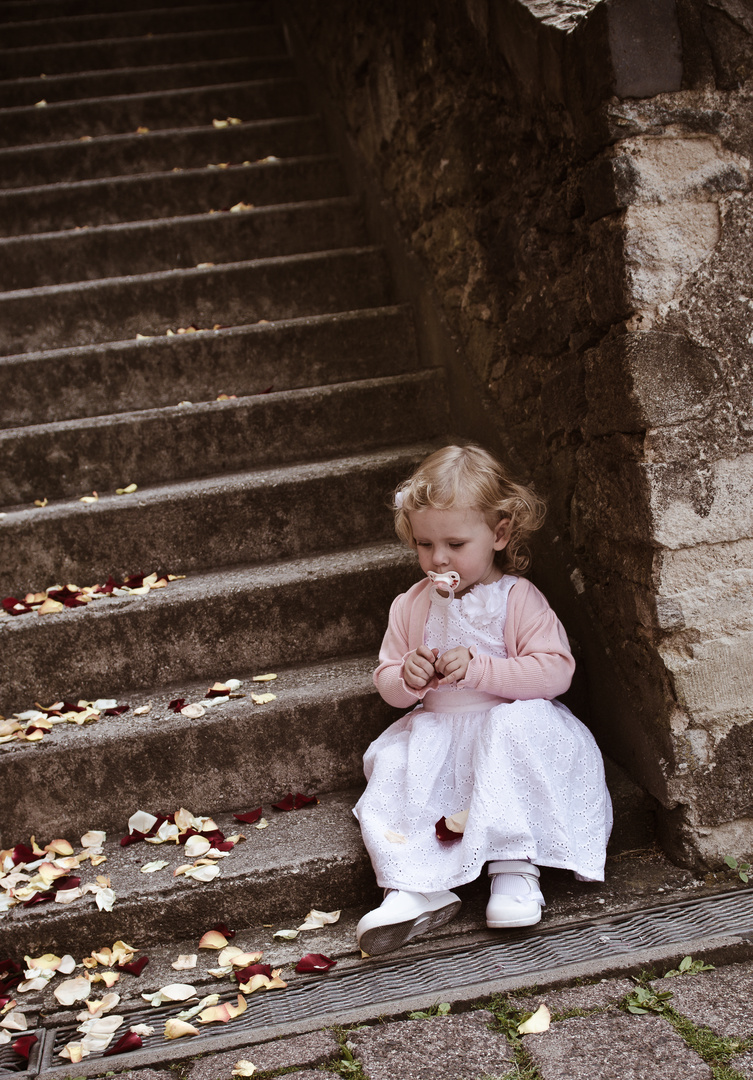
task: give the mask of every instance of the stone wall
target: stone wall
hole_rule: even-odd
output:
[[[296,18],[355,143],[395,209],[405,242],[424,264],[473,382],[492,412],[499,449],[520,477],[534,481],[549,503],[548,529],[534,573],[563,615],[584,663],[591,724],[602,746],[659,800],[666,849],[679,861],[700,866],[753,852],[753,789],[746,767],[753,754],[753,300],[751,159],[753,150],[753,15],[745,0],[434,0],[332,0],[314,6],[295,0]]]

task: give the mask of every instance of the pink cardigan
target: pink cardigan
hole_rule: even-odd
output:
[[[474,655],[460,686],[493,694],[507,701],[541,698],[550,699],[566,691],[570,684],[575,665],[563,626],[540,591],[526,579],[519,578],[509,592],[504,639],[509,658],[501,659],[482,654]],[[436,689],[438,681],[436,675],[420,692],[408,688],[402,678],[403,663],[408,654],[423,644],[424,630],[430,606],[429,592],[431,585],[430,579],[423,579],[395,599],[391,607],[388,626],[380,652],[380,663],[374,674],[374,681],[382,697],[391,705],[402,708],[413,706],[422,699],[427,690]]]

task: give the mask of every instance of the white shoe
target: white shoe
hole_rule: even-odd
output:
[[[491,928],[511,928],[529,926],[538,923],[541,918],[541,908],[546,904],[538,883],[539,869],[530,862],[520,860],[516,861],[497,861],[489,864],[488,873],[492,879],[491,894],[486,910],[486,925]],[[505,880],[505,875],[513,875],[521,880],[517,882],[509,879]]]
[[[461,901],[457,895],[449,891],[430,893],[418,893],[399,890],[388,890],[380,907],[369,912],[360,919],[356,933],[359,946],[367,955],[377,955],[397,949],[415,937],[441,926],[454,917],[461,907]]]

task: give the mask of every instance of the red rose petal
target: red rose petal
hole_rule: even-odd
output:
[[[14,597],[8,597],[3,599],[3,607],[6,612],[13,616],[15,616],[31,612],[33,609],[23,601],[21,601]]]
[[[40,892],[36,893],[30,898],[22,903],[22,907],[28,907],[35,905],[33,904],[41,903],[53,900],[54,896],[53,892]]]
[[[271,978],[271,965],[267,964],[256,963],[236,971],[235,975],[239,983],[244,983],[259,973]]]
[[[64,891],[71,889],[76,888],[80,885],[81,881],[80,877],[69,876],[64,878],[60,878],[53,882],[52,888],[55,892]]]
[[[255,824],[262,817],[263,807],[258,808],[244,813],[233,815],[235,819],[247,824]]]
[[[61,712],[74,712],[78,713],[86,711],[86,707],[75,704],[70,702],[64,702],[62,707]]]
[[[186,705],[186,699],[181,698],[179,699],[175,699],[169,702],[168,707],[170,709],[176,713],[180,713],[181,709]]]
[[[228,852],[233,850],[235,845],[232,841],[224,841],[213,842],[213,847],[220,851]]]
[[[121,705],[116,707],[106,709],[104,714],[107,716],[114,716],[121,715],[129,710],[130,707],[127,705]]]
[[[435,827],[436,835],[439,840],[443,842],[452,842],[461,839],[462,835],[461,833],[454,832],[447,827],[444,816],[436,822]]]
[[[134,832],[121,838],[120,843],[121,846],[127,846],[130,844],[144,840],[146,834],[145,834],[136,830]]]
[[[309,953],[302,957],[297,964],[295,970],[300,973],[324,972],[335,966],[337,961],[331,959],[322,954]]]
[[[11,859],[14,865],[34,861],[35,857],[33,851],[27,845],[19,844],[11,850]]]
[[[290,811],[294,809],[294,797],[291,791],[280,801],[271,805],[274,809],[282,811]]]
[[[27,1035],[16,1040],[12,1045],[12,1049],[20,1056],[27,1060],[29,1059],[30,1052],[32,1048],[38,1041],[38,1037],[34,1035]]]
[[[142,1038],[137,1034],[131,1031],[127,1031],[114,1045],[104,1052],[102,1056],[108,1056],[127,1052],[140,1049],[143,1045]]]
[[[236,931],[228,929],[227,924],[223,922],[219,922],[210,929],[221,934],[229,941],[233,939],[236,935]]]
[[[142,956],[137,960],[115,965],[116,970],[133,974],[135,976],[140,976],[144,968],[149,962],[149,958],[146,956]]]
[[[111,595],[115,588],[119,588],[122,586],[110,575],[105,585],[103,586],[96,586],[92,592]]]
[[[297,793],[295,797],[293,809],[297,810],[307,805],[319,803],[316,795],[308,796],[298,793]]]

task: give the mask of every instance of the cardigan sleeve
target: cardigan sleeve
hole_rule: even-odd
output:
[[[570,685],[575,665],[564,628],[541,592],[525,579],[520,579],[510,591],[505,634],[508,656],[505,660],[472,651],[472,657],[465,678],[460,685],[493,694],[508,700],[551,699],[566,691]]]
[[[409,638],[409,624],[413,601],[413,597],[409,593],[399,595],[392,603],[389,616],[388,627],[383,640],[379,655],[380,662],[373,676],[375,684],[382,698],[393,706],[404,708],[412,706],[422,699],[426,691],[436,686],[438,681],[436,676],[418,692],[407,686],[402,678],[403,664],[406,657],[413,651]]]

